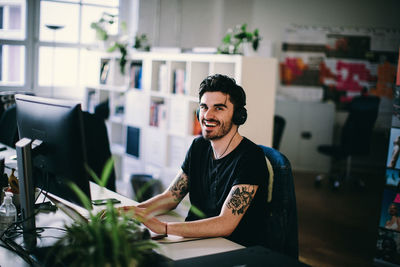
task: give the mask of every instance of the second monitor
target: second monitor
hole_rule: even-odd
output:
[[[15,95],[17,110],[17,120],[19,135],[19,139],[27,138],[41,141],[41,145],[32,152],[33,177],[34,187],[39,187],[62,198],[82,206],[80,200],[67,184],[69,182],[75,183],[86,195],[90,200],[90,190],[88,174],[85,168],[85,164],[87,160],[86,156],[81,105],[75,102],[24,95]]]

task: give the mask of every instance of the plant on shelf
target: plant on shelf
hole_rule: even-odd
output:
[[[135,37],[135,41],[133,47],[134,48],[138,50],[145,51],[150,51],[150,47],[148,39],[146,34],[137,34]]]
[[[116,22],[116,15],[114,15],[109,13],[103,12],[99,20],[91,23],[91,28],[96,31],[96,38],[101,41],[103,41],[107,46],[107,42],[110,38],[107,28],[112,25]],[[120,71],[123,76],[125,73],[125,66],[127,62],[127,58],[128,52],[127,48],[128,44],[127,38],[124,34],[118,38],[108,47],[106,47],[106,52],[113,52],[117,50],[119,51],[121,55],[119,59]],[[122,21],[121,26],[122,33],[126,31],[126,23]]]
[[[96,30],[96,38],[99,40],[104,41],[108,40],[109,36],[109,35],[107,30],[108,26],[114,24],[116,20],[116,15],[111,14],[106,12],[103,12],[101,17],[100,18],[97,22],[92,22],[91,24],[91,28],[95,30]]]
[[[260,42],[262,38],[259,34],[259,30],[255,29],[252,33],[247,31],[247,24],[243,24],[241,25],[237,25],[232,29],[228,29],[228,30],[222,41],[222,45],[218,47],[218,53],[225,54],[243,54],[243,46],[246,44],[251,44],[252,50],[257,51]]]
[[[54,258],[48,258],[47,263],[54,264],[67,263],[67,266],[139,266],[149,259],[152,249],[158,245],[150,239],[150,235],[149,231],[141,226],[139,222],[119,213],[110,201],[107,203],[105,211],[94,214],[91,209],[90,201],[84,193],[74,184],[70,184],[73,191],[78,195],[84,206],[89,211],[90,219],[86,220],[75,221],[71,225],[67,225],[65,234],[56,244],[50,252],[50,255]],[[89,173],[98,184],[103,188],[107,183],[107,181],[113,167],[113,162],[111,158],[105,166],[100,180],[92,170],[88,169]]]

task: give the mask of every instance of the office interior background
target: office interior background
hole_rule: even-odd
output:
[[[332,29],[347,32],[379,31],[388,33],[384,46],[387,51],[396,53],[394,66],[396,66],[400,41],[400,21],[397,14],[400,9],[400,2],[395,0],[345,1],[283,0],[279,1],[265,0],[206,0],[202,1],[188,0],[115,0],[105,1],[87,0],[53,1],[18,0],[10,1],[0,0],[0,40],[1,50],[0,91],[31,92],[39,96],[72,99],[87,104],[87,86],[99,83],[100,60],[106,53],[103,46],[96,38],[94,30],[89,27],[91,23],[98,20],[104,11],[118,16],[116,23],[109,28],[109,32],[125,39],[131,48],[136,34],[146,34],[152,48],[159,51],[186,51],[198,47],[217,48],[229,28],[246,23],[249,30],[258,28],[262,39],[256,56],[276,59],[281,63],[285,52],[282,48],[283,43],[290,41],[289,34],[291,30],[310,33]],[[314,266],[371,266],[375,255],[387,156],[392,124],[392,97],[381,96],[379,112],[371,142],[372,155],[353,163],[366,184],[362,191],[347,186],[332,192],[327,181],[319,188],[314,187],[314,178],[321,173],[328,173],[332,166],[330,158],[317,152],[316,146],[324,141],[336,142],[348,113],[329,101],[322,103],[323,89],[304,86],[295,92],[282,84],[276,71],[275,113],[287,118],[287,122],[280,150],[288,156],[294,170],[299,214],[300,259]],[[117,185],[122,193],[131,194],[126,185],[129,181],[122,179]],[[309,146],[302,144],[309,133],[316,131],[311,138],[314,142]],[[306,130],[295,124],[301,119],[308,122]],[[323,119],[315,119],[315,113],[324,114]],[[302,37],[310,40],[316,36],[311,34]],[[266,75],[262,70],[257,70],[259,77]],[[258,114],[257,120],[263,120],[263,114]],[[303,139],[297,137],[304,133]]]

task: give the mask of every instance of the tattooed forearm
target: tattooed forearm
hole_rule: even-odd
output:
[[[188,177],[185,173],[181,172],[176,179],[173,185],[169,189],[174,197],[174,200],[178,202],[184,198],[188,191]]]
[[[244,213],[249,206],[253,198],[255,190],[255,186],[238,186],[231,194],[231,196],[227,204],[226,204],[228,208],[232,210],[232,214],[237,215],[244,214]]]

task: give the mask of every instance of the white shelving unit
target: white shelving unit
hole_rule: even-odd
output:
[[[88,110],[92,111],[95,104],[108,99],[110,106],[110,117],[107,123],[111,147],[116,160],[117,179],[128,182],[132,173],[148,173],[160,179],[164,186],[168,185],[175,176],[195,135],[192,130],[196,121],[195,112],[198,106],[198,98],[197,91],[201,81],[208,75],[219,73],[232,77],[246,90],[248,118],[245,124],[239,128],[240,133],[257,143],[270,146],[272,142],[273,118],[275,106],[275,96],[278,64],[276,59],[223,55],[181,54],[146,53],[134,53],[129,57],[125,78],[119,74],[119,66],[116,58],[109,55],[101,60],[109,60],[109,71],[106,83],[86,87],[87,94],[92,92],[90,100],[85,102]],[[133,73],[141,77],[134,88],[130,88],[135,82]]]

